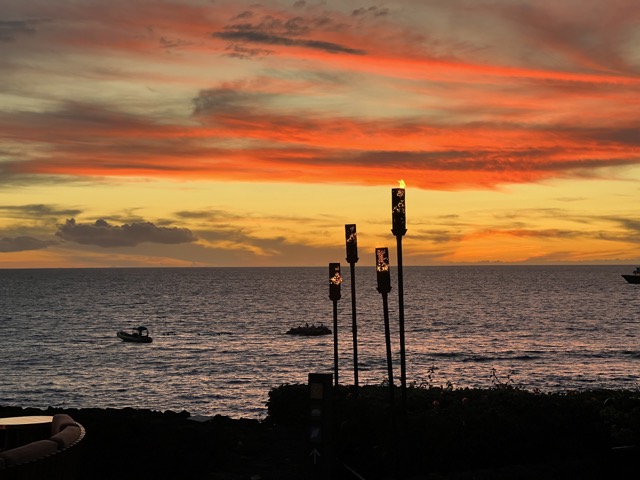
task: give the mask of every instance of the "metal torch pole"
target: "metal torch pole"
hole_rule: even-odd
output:
[[[390,407],[393,413],[393,387],[394,389],[393,380],[392,353],[391,346],[388,301],[388,294],[391,290],[391,286],[389,262],[389,255],[387,246],[381,248],[376,248],[376,261],[377,283],[377,291],[381,294],[383,301],[383,307],[385,334],[386,351],[388,374]]]
[[[358,360],[357,337],[356,307],[356,297],[355,274],[355,263],[350,263],[351,285],[352,314],[352,323],[353,345],[353,353],[354,375],[354,385],[355,393],[357,394],[359,389],[358,370]]]
[[[330,288],[329,293],[329,297],[333,303],[333,327],[334,349],[334,383],[337,388],[338,384],[338,316],[337,301],[341,298],[340,287],[342,282],[342,278],[339,263],[329,263],[329,284]]]
[[[397,235],[397,251],[398,273],[398,293],[399,315],[400,358],[401,368],[400,374],[401,388],[402,408],[403,412],[406,412],[407,395],[406,378],[406,364],[405,341],[404,301],[403,288],[403,274],[402,251],[402,235]]]
[[[359,391],[358,368],[358,352],[357,341],[356,298],[355,264],[358,260],[356,224],[345,224],[346,255],[346,259],[350,266],[351,293],[352,315],[353,354],[354,376],[354,390],[356,396]]]
[[[402,240],[407,231],[406,226],[406,201],[405,188],[392,188],[392,232],[397,240],[398,283],[399,324],[400,347],[401,375],[402,411],[406,413],[407,394],[406,387],[406,364],[405,341],[404,307],[403,282]]]
[[[383,308],[385,332],[386,351],[388,374],[390,407],[393,412],[394,398],[393,390],[394,386],[393,378],[392,355],[390,332],[390,327],[388,303],[388,294],[385,292],[381,292],[383,303]]]
[[[334,378],[335,386],[338,387],[338,370],[339,372],[338,363],[338,314],[337,299],[333,299],[333,330],[334,352]]]

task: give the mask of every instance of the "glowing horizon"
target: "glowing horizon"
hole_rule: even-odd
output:
[[[636,201],[640,188],[639,90],[640,54],[636,25],[640,15],[632,0],[490,2],[396,0],[382,5],[332,1],[207,2],[203,1],[84,2],[74,6],[59,1],[9,0],[0,19],[0,66],[3,72],[0,113],[0,268],[115,266],[264,266],[321,265],[344,260],[344,224],[357,223],[361,261],[374,266],[374,247],[392,243],[389,192],[402,177],[409,193],[404,253],[407,265],[502,263],[640,263],[640,217]]]

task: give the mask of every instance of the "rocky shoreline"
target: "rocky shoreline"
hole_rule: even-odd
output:
[[[37,415],[67,413],[84,426],[87,431],[83,447],[82,479],[128,479],[157,478],[247,480],[326,478],[365,479],[489,479],[634,478],[640,468],[640,393],[636,391],[601,391],[546,394],[510,388],[471,389],[409,388],[406,413],[396,404],[390,409],[388,387],[362,387],[357,396],[346,387],[335,390],[331,400],[331,446],[324,444],[325,463],[319,469],[311,455],[309,393],[308,385],[285,385],[271,390],[268,403],[268,415],[265,420],[191,417],[188,412],[162,412],[129,408],[119,409],[42,409],[0,406],[0,416]],[[334,460],[326,462],[329,453]]]

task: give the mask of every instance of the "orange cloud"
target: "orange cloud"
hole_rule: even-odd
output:
[[[0,137],[11,142],[0,165],[5,183],[18,176],[144,176],[230,180],[386,184],[400,172],[412,178],[415,187],[451,189],[473,187],[492,188],[504,183],[536,182],[547,178],[602,177],[605,168],[640,164],[640,140],[636,133],[640,84],[630,57],[622,47],[594,48],[588,41],[588,34],[602,40],[615,36],[622,46],[637,14],[611,16],[603,13],[611,22],[592,31],[592,23],[571,22],[568,35],[551,6],[525,7],[498,2],[480,11],[471,7],[457,12],[469,21],[468,32],[481,35],[462,42],[448,36],[434,18],[448,13],[447,7],[429,2],[433,15],[425,18],[433,30],[416,29],[399,4],[394,8],[370,7],[343,11],[298,3],[289,9],[253,5],[152,2],[117,2],[117,7],[88,3],[72,10],[47,7],[37,12],[43,20],[36,22],[29,16],[7,29],[6,38],[33,49],[34,39],[46,39],[59,46],[62,54],[83,54],[98,60],[104,48],[147,64],[150,76],[138,79],[130,70],[119,74],[105,68],[104,81],[120,80],[133,85],[189,83],[186,75],[162,69],[160,59],[169,50],[182,52],[168,57],[170,65],[180,64],[195,69],[209,51],[214,66],[224,54],[236,58],[243,75],[233,80],[218,80],[183,99],[183,112],[193,111],[192,115],[144,113],[142,105],[134,112],[115,86],[110,101],[79,95],[75,99],[58,92],[45,107],[0,110]],[[499,30],[513,34],[513,45],[494,45],[495,53],[480,46],[495,39],[486,24],[499,25]],[[544,58],[525,49],[541,47],[553,52],[553,59]],[[101,70],[86,72],[82,75],[100,77]],[[60,19],[68,20],[69,28],[60,29]]]

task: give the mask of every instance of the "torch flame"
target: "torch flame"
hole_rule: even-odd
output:
[[[405,182],[403,182],[405,181],[401,179],[398,181],[399,187],[400,188],[405,188],[406,186]]]

